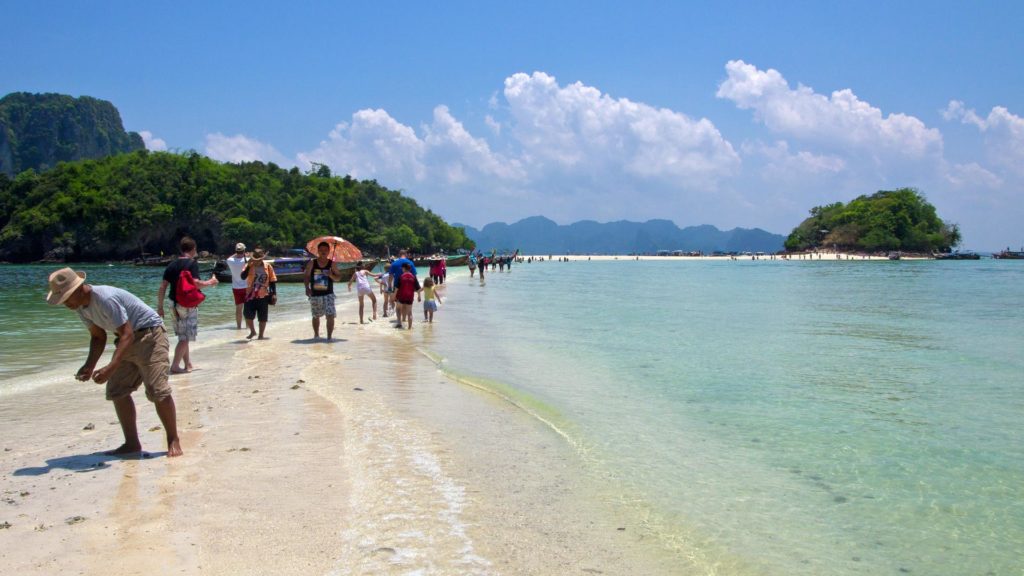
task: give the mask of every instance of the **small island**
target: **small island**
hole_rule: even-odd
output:
[[[960,243],[961,235],[958,226],[944,221],[938,217],[936,210],[917,189],[902,188],[894,191],[879,191],[869,196],[861,196],[846,204],[841,202],[812,208],[808,217],[790,233],[785,242],[785,249],[790,252],[800,252],[826,250],[860,253],[886,253],[895,251],[923,255],[949,252]]]

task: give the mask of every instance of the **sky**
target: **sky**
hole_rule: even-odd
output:
[[[225,162],[259,160],[307,170],[315,163],[404,192],[448,221],[474,226],[543,214],[556,222],[670,219],[680,226],[755,227],[786,235],[815,207],[901,187],[915,187],[937,208],[940,218],[960,226],[966,249],[995,250],[1024,243],[1024,2],[927,1],[787,2],[422,1],[332,2],[96,2],[0,0],[0,92],[52,92],[110,100],[120,111],[126,129],[141,133],[150,150],[196,151]]]

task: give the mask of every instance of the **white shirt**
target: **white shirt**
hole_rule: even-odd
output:
[[[231,272],[232,280],[232,288],[237,289],[243,289],[247,288],[247,281],[240,276],[247,260],[244,255],[233,255],[225,260]]]

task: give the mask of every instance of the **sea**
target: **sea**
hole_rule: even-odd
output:
[[[467,385],[493,392],[546,427],[570,447],[580,473],[590,479],[598,494],[638,522],[655,547],[680,558],[681,573],[754,575],[1018,575],[1024,567],[1024,262],[986,259],[977,261],[745,260],[638,260],[624,256],[616,260],[535,261],[470,279],[465,268],[452,269],[447,300],[436,315],[436,333],[422,349],[457,386]],[[0,265],[0,403],[19,390],[52,384],[52,365],[77,365],[86,354],[88,338],[74,313],[44,304],[48,267]],[[91,283],[118,285],[154,302],[161,270],[117,265],[84,265]],[[233,310],[222,284],[223,297],[209,298],[203,309],[203,326],[233,328]],[[282,285],[279,309],[304,311],[301,285]]]

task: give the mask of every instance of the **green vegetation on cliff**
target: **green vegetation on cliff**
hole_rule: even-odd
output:
[[[306,240],[321,234],[339,234],[363,249],[382,253],[386,247],[452,251],[472,246],[461,228],[454,228],[413,200],[374,182],[333,176],[325,166],[310,174],[258,162],[234,164],[215,161],[195,153],[140,152],[58,165],[46,172],[25,171],[12,180],[0,174],[0,259],[23,262],[55,257],[76,260],[128,259],[143,253],[175,253],[177,240],[186,233],[196,238],[200,249],[227,253],[237,241],[276,249],[305,245]]]
[[[894,191],[880,191],[870,196],[861,196],[845,205],[840,202],[811,209],[810,216],[794,229],[785,242],[788,251],[800,251],[822,247],[871,252],[897,250],[926,253],[935,251],[946,252],[960,243],[960,233],[957,225],[947,223],[938,218],[935,208],[915,189],[904,188]]]
[[[142,138],[135,132],[125,132],[119,112],[110,102],[86,96],[78,98],[59,94],[35,94],[19,92],[9,94],[0,100],[0,173],[12,176],[28,169],[41,171],[54,167],[58,162],[97,158],[139,150],[145,148]]]

